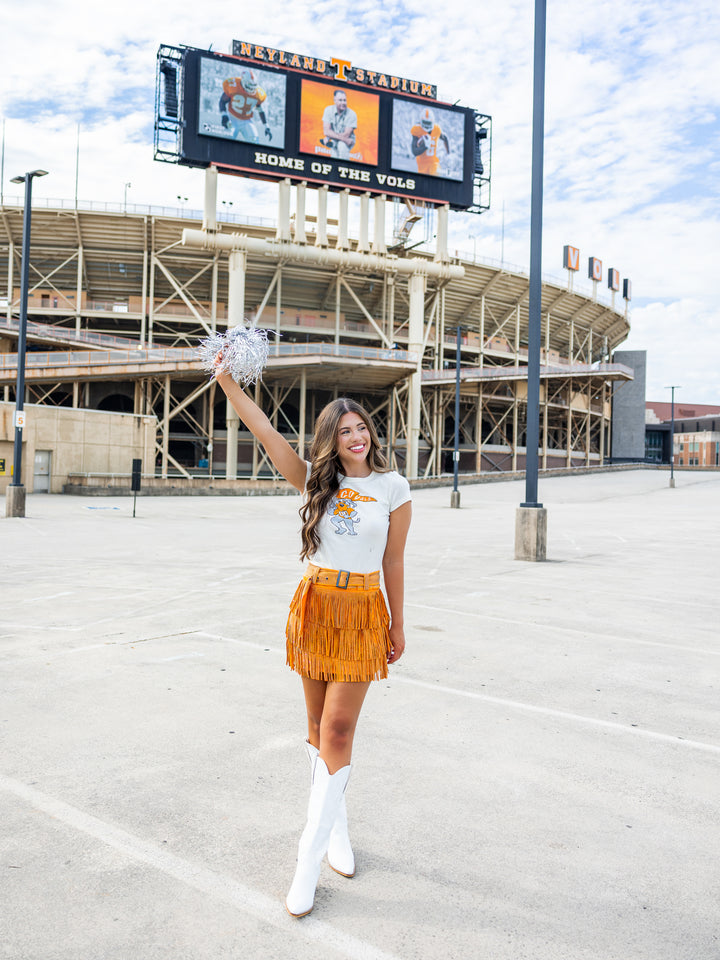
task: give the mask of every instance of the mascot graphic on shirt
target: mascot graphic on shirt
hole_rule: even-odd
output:
[[[361,495],[351,488],[341,488],[329,503],[328,510],[331,522],[335,527],[335,533],[339,535],[347,534],[351,536],[358,536],[354,526],[361,520],[355,506],[356,502],[375,502],[376,498]]]

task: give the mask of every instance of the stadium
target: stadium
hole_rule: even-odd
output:
[[[34,204],[29,262],[26,403],[76,410],[75,420],[55,427],[56,436],[83,435],[82,447],[106,450],[95,458],[53,453],[49,426],[25,437],[29,457],[41,450],[47,487],[115,485],[130,473],[130,460],[142,459],[144,476],[182,486],[277,479],[272,466],[202,367],[196,348],[203,336],[250,321],[270,332],[270,359],[253,397],[303,456],[318,412],[330,398],[350,394],[372,411],[390,463],[412,480],[437,478],[457,467],[464,474],[516,472],[525,468],[529,277],[503,263],[479,262],[450,248],[452,212],[489,210],[492,118],[471,108],[437,101],[433,85],[234,40],[232,56],[186,47],[160,46],[156,74],[155,160],[195,168],[205,194],[201,210],[77,203]],[[540,467],[599,466],[609,455],[613,389],[634,372],[613,360],[613,351],[628,335],[629,280],[623,292],[623,311],[615,309],[618,271],[608,271],[611,301],[597,297],[602,263],[590,257],[592,292],[572,288],[580,251],[567,246],[568,283],[547,279],[541,293]],[[0,374],[6,407],[13,395],[17,366],[23,207],[19,197],[0,208],[0,311]],[[278,187],[276,216],[264,219],[241,217],[217,199],[219,175],[270,180]],[[116,420],[77,419],[81,410],[143,418],[143,438]],[[8,480],[9,427],[0,439],[0,479]],[[459,447],[455,454],[455,402],[459,392]]]
[[[219,210],[212,250],[196,244],[208,212],[163,208],[50,202],[33,206],[28,312],[27,403],[156,418],[155,463],[143,463],[143,472],[180,483],[211,477],[263,479],[275,474],[251,435],[226,417],[226,404],[202,370],[194,351],[200,338],[229,324],[228,301],[234,299],[234,310],[275,332],[269,364],[254,396],[301,454],[306,448],[317,412],[330,397],[351,394],[374,412],[390,461],[410,478],[434,478],[452,470],[457,328],[461,337],[460,406],[460,472],[474,474],[524,469],[529,277],[496,263],[477,262],[447,249],[447,209],[437,210],[436,237],[409,250],[407,236],[412,205],[396,202],[393,227],[385,199],[340,195],[337,218],[327,218],[327,189],[318,190],[318,215],[305,214],[307,188],[280,182],[277,218],[260,221]],[[628,316],[606,301],[551,280],[543,283],[540,433],[541,468],[601,465],[610,452],[611,400],[615,384],[632,378],[632,370],[612,361],[613,351],[629,334]],[[14,400],[23,202],[6,199],[1,211],[0,286],[0,371],[5,401]],[[232,257],[243,260],[241,273],[230,271]],[[367,210],[374,205],[372,241]]]

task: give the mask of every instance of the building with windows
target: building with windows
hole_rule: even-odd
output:
[[[718,457],[720,434],[720,406],[682,402],[675,405],[673,445],[674,464],[678,466],[720,466]],[[646,458],[649,462],[670,463],[671,423],[671,403],[649,401],[646,405]]]
[[[101,204],[34,203],[32,224],[26,402],[157,417],[153,468],[160,477],[274,477],[261,448],[227,410],[225,401],[202,371],[193,350],[200,338],[245,316],[276,332],[269,364],[253,395],[300,453],[306,451],[316,414],[331,397],[349,393],[365,404],[376,419],[391,463],[410,477],[431,477],[451,472],[454,422],[456,331],[460,326],[460,470],[469,473],[522,470],[525,462],[525,438],[529,276],[518,270],[461,257],[447,249],[447,209],[438,209],[437,241],[410,248],[404,231],[384,226],[386,200],[373,200],[373,232],[368,229],[368,202],[342,194],[336,219],[305,215],[305,198],[299,196],[293,215],[280,204],[276,220],[251,219],[218,210],[217,230],[203,232],[203,214],[197,211]],[[616,384],[632,380],[633,371],[612,356],[630,331],[627,313],[591,294],[549,280],[543,283],[540,432],[540,467],[591,466],[603,463],[610,451],[612,394]],[[14,400],[23,206],[7,201],[0,209],[0,385],[4,401]],[[359,216],[347,207],[358,201]]]

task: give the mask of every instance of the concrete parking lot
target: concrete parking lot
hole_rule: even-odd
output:
[[[283,633],[287,604],[303,568],[298,561],[298,497],[151,498],[132,500],[30,495],[25,519],[0,519],[1,566],[0,957],[10,960],[176,960],[369,958],[377,960],[718,960],[720,953],[719,867],[720,733],[719,690],[720,473],[683,472],[671,491],[666,472],[640,471],[541,480],[540,496],[548,510],[548,563],[530,564],[513,560],[514,513],[525,493],[519,481],[461,487],[462,509],[450,510],[450,489],[416,490],[407,561],[407,652],[386,680],[372,686],[360,721],[347,800],[358,875],[349,881],[324,866],[312,915],[296,921],[283,910],[308,792],[304,713],[299,679],[284,666]]]

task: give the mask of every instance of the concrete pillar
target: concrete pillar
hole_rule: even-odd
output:
[[[80,333],[81,324],[82,290],[83,264],[83,248],[81,244],[78,248],[77,263],[76,290],[76,312],[75,319],[76,333]]]
[[[544,561],[547,557],[547,510],[542,507],[525,507],[521,506],[516,509],[515,544],[515,559],[527,561]]]
[[[215,333],[217,325],[217,305],[218,283],[218,254],[216,253],[213,263],[211,281],[211,330]]]
[[[357,248],[357,252],[369,252],[370,248],[369,241],[369,207],[370,193],[365,193],[360,196],[360,213],[359,238]]]
[[[298,454],[303,460],[305,456],[305,444],[306,412],[307,380],[306,368],[301,369],[300,386],[299,420],[298,437]]]
[[[242,251],[231,251],[228,260],[228,311],[227,324],[228,328],[237,326],[244,322],[245,310],[245,295],[246,253]],[[228,400],[226,407],[227,446],[226,457],[226,479],[233,479],[237,478],[237,457],[239,422],[239,417]]]
[[[26,489],[24,485],[9,485],[6,490],[6,517],[25,517],[26,497]]]
[[[375,196],[374,227],[374,240],[372,252],[378,255],[384,255],[387,251],[385,239],[385,211],[386,199],[385,195]]]
[[[409,317],[408,350],[417,356],[417,368],[410,378],[408,394],[406,478],[413,479],[418,478],[420,424],[421,414],[421,391],[425,279],[422,274],[411,274],[408,280],[409,304]]]
[[[202,230],[214,233],[217,229],[217,221],[216,217],[217,205],[217,193],[218,171],[217,166],[211,165],[206,168],[205,175],[204,210],[204,216]]]
[[[338,233],[336,247],[339,249],[348,249],[348,207],[349,189],[344,189],[338,195],[339,206],[338,221]]]
[[[318,206],[315,246],[327,247],[327,209],[328,187],[323,186],[317,190]]]
[[[168,471],[169,435],[170,418],[169,416],[170,410],[170,376],[169,374],[164,377],[164,394],[162,448],[161,473],[163,479],[167,479]]]
[[[276,239],[283,241],[291,241],[290,218],[291,182],[288,178],[278,182],[278,220],[276,232]]]
[[[434,258],[436,261],[445,262],[449,259],[447,247],[448,234],[449,204],[438,206],[436,213],[437,213],[436,250]]]
[[[307,243],[305,227],[305,208],[307,183],[303,181],[297,185],[296,192],[296,207],[294,227],[294,239],[296,243]]]

